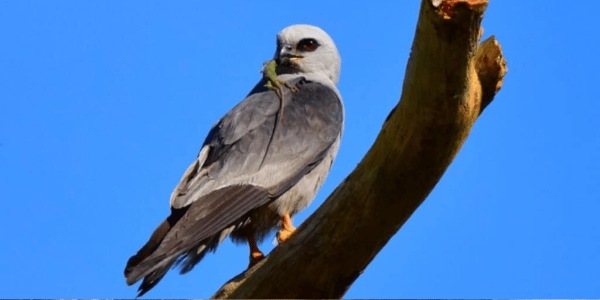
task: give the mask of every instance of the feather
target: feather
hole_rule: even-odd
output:
[[[144,277],[145,286],[153,287],[176,261],[178,256],[202,244],[206,244],[213,237],[245,215],[253,208],[267,203],[270,199],[268,193],[265,189],[249,185],[238,185],[223,188],[215,191],[196,201],[184,209],[176,210],[177,214],[173,218],[165,220],[155,231],[151,238],[138,253],[129,259],[125,272],[129,286]]]

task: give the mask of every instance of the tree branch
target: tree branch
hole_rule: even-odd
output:
[[[439,180],[463,144],[480,113],[491,101],[501,86],[506,67],[499,44],[492,37],[477,47],[481,32],[480,25],[488,0],[423,0],[400,101],[387,118],[375,143],[357,167],[332,194],[318,210],[304,222],[286,243],[274,249],[266,259],[226,283],[213,297],[218,298],[340,298],[375,256],[425,199]]]

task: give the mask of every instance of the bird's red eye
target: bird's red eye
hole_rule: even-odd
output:
[[[299,51],[306,52],[310,52],[314,51],[318,48],[319,44],[318,43],[315,39],[309,38],[305,39],[303,39],[298,43],[297,48]]]

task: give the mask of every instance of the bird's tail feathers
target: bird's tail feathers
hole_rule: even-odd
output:
[[[137,297],[141,297],[142,296],[160,282],[161,279],[165,276],[167,272],[172,266],[175,262],[175,259],[173,259],[164,262],[163,266],[157,268],[153,271],[145,276],[142,282],[138,288],[138,292]]]
[[[203,241],[196,247],[195,247],[183,255],[179,257],[175,263],[175,265],[180,266],[180,274],[184,274],[187,273],[193,269],[195,265],[199,263],[204,257],[207,253],[211,252],[215,252],[219,244],[234,230],[239,227],[234,225],[224,229],[219,233]]]
[[[158,247],[168,233],[187,211],[187,206],[186,208],[176,209],[172,209],[171,215],[162,222],[155,230],[147,242],[134,256],[130,257],[126,265],[124,272],[127,284],[131,285],[138,281],[141,276],[136,276],[134,277],[130,276],[133,270],[138,267],[138,265],[152,254]],[[166,264],[164,273],[163,271],[163,276],[172,264],[173,264],[174,260],[167,264]],[[161,272],[159,270],[155,270],[150,274],[159,273]],[[146,272],[136,272],[136,274],[142,274]]]

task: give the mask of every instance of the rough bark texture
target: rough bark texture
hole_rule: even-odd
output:
[[[439,180],[463,144],[477,118],[501,87],[506,65],[498,43],[493,37],[477,46],[482,31],[480,25],[488,0],[423,0],[400,101],[387,118],[375,143],[357,167],[314,214],[302,224],[292,238],[272,251],[268,257],[252,268],[237,276],[223,286],[213,297],[218,298],[340,298],[386,243],[399,229],[424,200]]]

